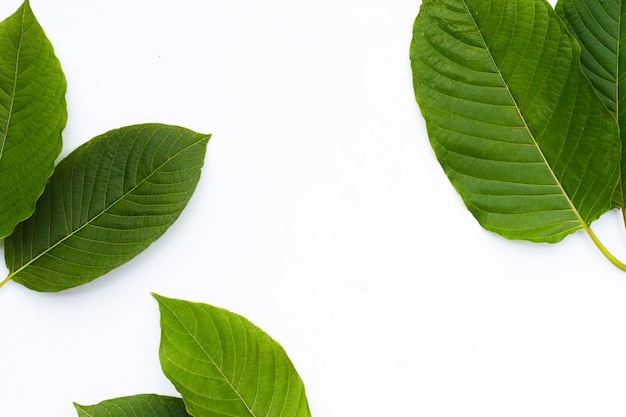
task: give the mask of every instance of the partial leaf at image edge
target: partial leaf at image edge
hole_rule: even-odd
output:
[[[95,405],[83,405],[75,404],[75,408],[79,417],[190,417],[186,410],[182,399],[173,397],[150,394],[142,394],[140,395],[125,397],[107,400]]]
[[[589,228],[591,222],[610,209],[612,195],[618,182],[618,166],[621,149],[614,117],[601,102],[580,70],[579,46],[545,0],[424,0],[415,23],[411,54],[416,99],[427,124],[431,144],[442,167],[472,213],[482,226],[507,238],[555,243],[577,230],[584,229],[594,238]],[[618,266],[606,251],[601,248],[607,257]]]
[[[37,205],[32,217],[18,225],[5,242],[5,259],[10,272],[6,280],[12,280],[38,291],[58,291],[84,284],[97,278],[128,261],[143,251],[169,228],[179,216],[190,199],[199,180],[210,135],[200,134],[181,127],[158,124],[144,124],[117,129],[96,137],[71,153],[57,167]]]
[[[165,374],[172,382],[182,397],[189,413],[195,417],[231,416],[244,417],[311,417],[303,383],[283,348],[262,330],[240,315],[210,305],[166,298],[155,294],[161,314],[161,340],[159,352],[162,367]]]
[[[620,180],[613,199],[613,206],[622,208],[626,222],[626,148],[626,103],[623,99],[626,94],[626,7],[622,6],[622,0],[559,0],[556,6],[556,12],[562,19],[581,45],[581,56],[582,70],[591,82],[595,90],[608,108],[615,116],[618,123],[622,147],[620,175]]]
[[[54,53],[53,47],[30,8],[29,2],[25,1],[15,13],[0,23],[0,239],[11,233],[17,223],[29,217],[33,212],[37,198],[42,194],[47,180],[53,172],[55,160],[61,152],[62,144],[61,134],[67,121],[67,113],[65,97],[67,85],[60,63]]]

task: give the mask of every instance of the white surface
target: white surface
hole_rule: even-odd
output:
[[[36,294],[12,282],[0,290],[0,416],[66,417],[75,415],[71,401],[90,404],[113,397],[143,393],[176,394],[162,374],[157,357],[159,334],[157,307],[149,292],[213,304],[241,313],[282,343],[304,379],[314,417],[623,416],[626,411],[626,276],[604,260],[584,234],[577,233],[556,246],[507,241],[481,229],[462,204],[433,157],[412,91],[408,49],[419,1],[401,0],[177,0],[31,0],[31,5],[55,47],[68,79],[69,124],[65,132],[64,155],[95,135],[123,125],[152,121],[172,123],[213,134],[201,183],[187,210],[165,236],[134,261],[87,286],[57,294]],[[611,213],[594,227],[622,259],[626,258],[626,240],[617,213]],[[7,17],[20,5],[20,0],[2,0],[0,16]]]

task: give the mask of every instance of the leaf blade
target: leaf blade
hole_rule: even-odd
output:
[[[622,7],[622,0],[559,0],[555,9],[573,35],[578,41],[581,47],[581,68],[608,109],[614,114],[617,119],[622,147],[622,152],[620,164],[620,180],[613,199],[613,206],[624,209],[626,205],[626,117],[624,97],[626,93],[626,80],[624,76],[626,65],[626,8]]]
[[[415,22],[411,54],[416,99],[426,121],[432,146],[442,167],[472,213],[482,226],[507,238],[555,243],[576,230],[584,228],[610,208],[610,198],[617,182],[617,167],[620,147],[614,121],[579,71],[578,47],[547,2],[538,0],[480,2],[473,0],[440,1],[426,0]]]
[[[15,13],[0,23],[0,239],[9,235],[17,223],[29,217],[33,212],[37,198],[42,194],[47,180],[53,172],[55,161],[61,151],[62,141],[61,134],[67,120],[65,96],[67,85],[60,63],[49,40],[33,13],[27,0]]]
[[[17,226],[14,232],[6,241],[5,259],[13,280],[37,291],[59,291],[89,282],[130,260],[144,250],[167,230],[179,216],[191,197],[199,180],[209,135],[199,134],[183,128],[158,124],[146,124],[125,127],[108,132],[93,139],[77,149],[60,163],[39,200],[34,215]]]
[[[142,394],[134,396],[122,397],[103,401],[94,405],[87,405],[74,404],[76,410],[79,417],[189,417],[182,399],[173,397],[150,394]]]
[[[160,350],[160,355],[163,371],[181,394],[189,412],[196,417],[222,416],[311,417],[303,383],[282,347],[264,332],[241,316],[213,306],[166,298],[158,295],[154,295],[159,304],[162,332]]]

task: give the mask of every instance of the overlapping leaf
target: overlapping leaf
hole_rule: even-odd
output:
[[[115,130],[93,139],[73,152],[59,164],[37,204],[34,215],[17,226],[14,232],[6,241],[6,262],[12,279],[30,288],[41,291],[58,291],[89,282],[136,256],[162,235],[181,213],[192,195],[199,179],[209,136],[178,127],[154,124],[127,127]]]
[[[609,110],[614,113],[618,121],[622,145],[621,172],[620,182],[614,197],[614,206],[625,208],[626,164],[626,102],[624,98],[626,94],[626,25],[626,7],[622,7],[622,0],[561,0],[557,3],[556,10],[581,45],[581,55],[582,69]]]
[[[61,151],[62,143],[61,133],[65,126],[67,118],[65,97],[66,81],[59,62],[54,53],[53,47],[35,17],[27,0],[15,13],[0,24],[0,239],[9,235],[17,223],[29,217],[33,212],[37,198],[42,194],[47,180],[53,172],[55,161]]]
[[[555,243],[574,231],[584,228],[610,208],[611,197],[617,184],[620,146],[615,119],[602,103],[580,70],[579,46],[548,3],[543,0],[424,0],[414,27],[411,57],[416,97],[427,124],[430,140],[438,159],[468,208],[484,227],[509,238]]]
[[[77,404],[75,406],[79,417],[190,417],[186,411],[183,401],[179,398],[149,394],[144,394],[133,396],[107,400],[95,405],[86,406]]]
[[[181,394],[190,414],[196,417],[236,416],[241,417],[311,417],[303,384],[293,365],[280,345],[260,329],[241,316],[212,306],[155,296],[158,300],[161,314],[161,336],[160,355],[163,371]]]

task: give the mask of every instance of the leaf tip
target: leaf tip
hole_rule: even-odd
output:
[[[163,296],[154,292],[151,292],[152,297],[157,301],[160,306],[163,306],[167,304],[167,302],[173,300],[173,299]]]
[[[205,143],[203,144],[208,144],[213,135],[212,134],[200,133],[200,134],[202,138],[200,142]]]
[[[30,4],[30,0],[24,0],[21,6],[18,10],[18,11],[21,10],[29,12],[33,12],[32,11]]]

